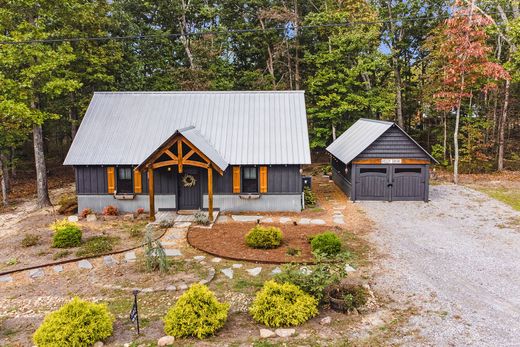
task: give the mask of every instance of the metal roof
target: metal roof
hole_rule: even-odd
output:
[[[349,128],[338,138],[325,149],[330,153],[344,163],[349,163],[368,147],[389,129],[393,126],[395,126],[405,134],[410,139],[435,162],[438,162],[412,138],[402,129],[396,124],[392,122],[361,118]]]
[[[310,153],[304,95],[303,91],[264,91],[245,92],[96,92],[93,97],[63,165],[138,165],[177,131],[192,126],[197,131],[188,131],[188,136],[193,136],[195,143],[205,148],[198,148],[208,155],[209,146],[220,156],[219,165],[238,164],[310,164]]]

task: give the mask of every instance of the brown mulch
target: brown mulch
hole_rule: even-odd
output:
[[[194,227],[189,230],[188,235],[188,241],[190,245],[198,249],[219,257],[236,260],[243,260],[262,263],[266,263],[313,262],[314,258],[311,252],[308,236],[317,234],[331,229],[331,227],[323,226],[300,225],[284,224],[269,224],[281,228],[283,235],[283,240],[281,246],[275,249],[256,249],[248,247],[245,242],[245,236],[250,229],[254,227],[254,223],[223,223],[221,224],[216,224],[210,229]],[[291,256],[286,254],[289,247],[300,250],[300,256]]]

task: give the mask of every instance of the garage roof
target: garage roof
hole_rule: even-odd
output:
[[[392,122],[361,118],[349,128],[338,138],[325,149],[330,153],[344,163],[348,163],[353,160],[389,129],[392,127],[396,127],[398,129],[417,145],[432,161],[437,162],[434,158],[403,130],[396,124]]]
[[[193,126],[197,131],[192,133],[215,150],[222,159],[220,165],[261,164],[310,164],[310,153],[304,95],[304,91],[255,91],[213,92],[96,92],[93,97],[63,165],[138,165],[178,130]]]

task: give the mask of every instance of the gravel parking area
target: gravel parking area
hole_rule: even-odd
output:
[[[374,286],[378,292],[389,295],[397,307],[417,306],[418,311],[405,326],[404,337],[394,342],[403,345],[459,346],[520,346],[520,213],[506,205],[474,190],[462,186],[442,185],[431,187],[430,202],[360,202],[360,206],[375,223],[376,227],[370,238],[384,255],[375,264]]]

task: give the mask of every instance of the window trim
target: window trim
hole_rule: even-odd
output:
[[[134,192],[134,182],[133,171],[132,167],[116,167],[115,182],[116,180],[115,189],[116,193],[119,194],[133,194]],[[130,187],[129,191],[121,192],[119,189],[119,182],[122,181],[128,181],[130,182],[129,187]],[[121,179],[120,176],[120,170],[128,170],[130,174],[130,178],[126,179]]]

